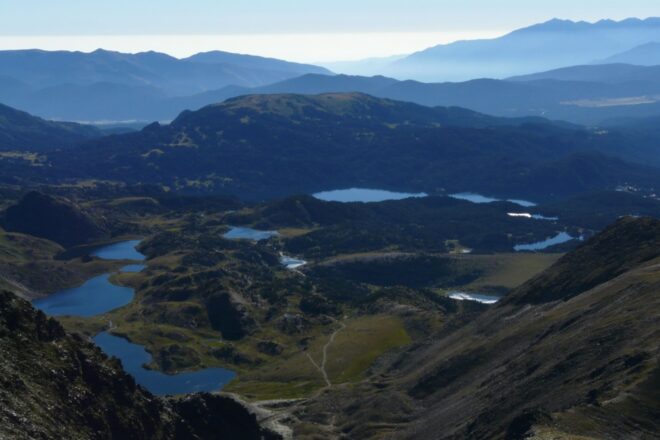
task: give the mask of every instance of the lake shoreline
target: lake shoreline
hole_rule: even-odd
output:
[[[142,240],[125,240],[94,247],[86,247],[84,252],[101,260],[118,262],[118,267],[114,270],[85,280],[80,286],[61,290],[41,299],[33,301],[34,306],[51,316],[91,318],[109,313],[129,304],[135,299],[135,288],[113,282],[116,275],[126,273],[135,273],[145,269],[146,256],[136,250]],[[170,374],[144,367],[153,361],[153,355],[142,345],[132,342],[127,336],[113,332],[111,327],[94,335],[92,339],[106,355],[116,357],[121,360],[126,372],[132,375],[138,383],[157,395],[184,394],[203,391],[209,392],[218,391],[237,376],[234,371],[219,367]]]

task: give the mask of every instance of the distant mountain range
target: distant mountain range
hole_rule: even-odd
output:
[[[631,19],[620,21],[604,20],[594,23],[555,19],[544,23],[517,30],[499,38],[483,40],[461,41],[449,44],[435,46],[393,62],[377,73],[401,79],[414,79],[422,81],[461,81],[479,78],[500,78],[575,65],[587,64],[596,60],[604,59],[646,43],[660,41],[660,18],[649,18],[645,20]]]
[[[99,50],[90,53],[58,51],[52,52],[37,50],[0,51],[0,77],[17,80],[33,90],[66,85],[76,85],[87,86],[100,83],[109,83],[133,86],[149,86],[159,89],[167,96],[187,95],[219,88],[227,85],[256,86],[268,84],[307,73],[331,73],[325,68],[260,57],[219,52],[203,53],[181,60],[162,53],[150,52],[131,54]]]
[[[412,55],[332,64],[333,69],[379,74],[373,77],[337,75],[322,67],[217,51],[202,53],[181,60],[156,52],[129,54],[100,50],[90,53],[29,50],[0,52],[0,102],[48,119],[99,123],[169,121],[185,109],[195,109],[245,94],[358,92],[426,105],[459,106],[494,115],[507,117],[538,116],[589,125],[604,125],[608,120],[660,116],[660,17],[591,23],[555,20],[518,30],[497,39],[466,41],[437,46]],[[450,82],[446,79],[481,78],[462,82]],[[420,79],[446,82],[419,82]],[[416,78],[401,81],[394,78]]]
[[[181,60],[162,53],[150,52],[131,54],[99,50],[89,53],[59,51],[51,52],[39,50],[19,50],[15,51],[0,51],[0,102],[52,119],[77,120],[133,119],[133,115],[151,114],[159,101],[179,96],[187,96],[232,85],[250,87],[269,84],[309,73],[332,74],[327,70],[320,67],[267,58],[216,51],[198,54]]]
[[[645,44],[638,46],[624,52],[613,55],[599,62],[599,63],[604,64],[621,63],[647,66],[660,65],[660,42],[650,42]]]
[[[332,76],[311,74],[262,87],[250,88],[230,87],[182,99],[175,105],[170,104],[171,111],[177,107],[194,108],[240,95],[280,93],[312,94],[338,92],[359,92],[385,98],[407,101],[429,106],[457,106],[496,116],[513,117],[537,116],[587,125],[607,125],[608,120],[630,117],[646,117],[660,115],[660,66],[651,67],[617,64],[613,65],[593,65],[572,67],[504,80],[485,79],[456,83],[425,83],[413,81],[400,81],[382,76],[370,77],[339,75]]]
[[[527,81],[548,80],[597,83],[614,84],[636,83],[640,86],[639,90],[643,92],[642,86],[652,83],[656,84],[660,82],[660,65],[650,66],[643,66],[619,63],[619,64],[584,65],[567,67],[543,72],[509,78],[510,81]]]
[[[60,182],[72,179],[95,179],[164,186],[183,192],[227,194],[250,199],[270,198],[352,186],[396,189],[441,194],[447,191],[472,191],[538,200],[597,190],[614,190],[618,185],[629,184],[642,188],[660,188],[660,176],[657,169],[621,161],[633,153],[658,158],[656,142],[631,142],[625,137],[598,134],[537,118],[506,119],[489,116],[459,108],[432,107],[375,98],[360,93],[312,95],[254,95],[232,99],[194,112],[185,111],[169,125],[152,124],[137,132],[92,140],[72,149],[47,153],[44,166],[36,167],[24,160],[0,161],[0,174],[17,183],[24,181]],[[651,160],[638,160],[647,165]]]
[[[317,74],[307,74],[272,84],[258,87],[229,86],[188,96],[167,96],[159,89],[149,86],[140,86],[111,83],[98,83],[87,85],[64,85],[21,94],[20,87],[0,87],[0,101],[43,117],[79,121],[169,121],[185,109],[195,109],[242,95],[280,93],[313,94],[339,92],[357,92],[430,106],[458,106],[497,116],[512,117],[538,116],[588,125],[603,125],[608,120],[625,118],[660,116],[660,67],[616,64],[577,66],[503,80],[485,79],[460,83],[425,83],[414,81],[401,81],[381,76],[369,77]]]

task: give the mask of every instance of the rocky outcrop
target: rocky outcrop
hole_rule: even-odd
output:
[[[94,345],[78,336],[67,334],[58,322],[33,309],[30,304],[8,292],[0,292],[0,439],[70,439],[74,440],[109,439],[135,440],[142,439],[166,440],[241,439],[273,439],[278,437],[262,429],[254,416],[241,405],[227,396],[204,394],[192,395],[177,399],[157,398],[136,384],[132,377],[124,373],[118,359],[109,359]]]
[[[242,338],[254,329],[256,325],[255,321],[249,314],[245,306],[233,298],[231,293],[227,292],[222,292],[211,295],[207,300],[207,307],[209,319],[213,328],[221,332],[224,339],[231,340],[237,340]]]

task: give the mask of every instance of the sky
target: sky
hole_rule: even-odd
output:
[[[0,50],[29,48],[78,50],[89,51],[99,48],[129,52],[156,50],[180,57],[214,49],[268,56],[303,62],[328,62],[387,56],[413,52],[438,44],[464,39],[489,38],[501,35],[518,28],[555,18],[591,21],[660,15],[658,0],[488,0],[241,0],[0,0]]]

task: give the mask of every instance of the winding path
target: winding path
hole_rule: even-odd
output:
[[[293,440],[293,431],[290,425],[301,422],[295,414],[299,409],[304,409],[310,398],[287,399],[266,400],[249,403],[242,400],[236,394],[231,396],[249,407],[261,423],[280,434],[284,440]],[[335,330],[330,336],[327,342],[323,347],[322,352],[322,359],[320,364],[314,361],[310,354],[306,353],[307,357],[315,368],[321,373],[326,384],[326,386],[318,390],[312,398],[316,397],[332,385],[326,370],[326,365],[328,357],[328,348],[333,344],[338,333],[344,330],[347,327],[343,321],[339,321],[340,327]],[[334,416],[332,421],[323,428],[327,433],[329,438],[336,438],[338,435],[335,425]],[[339,322],[331,317],[327,317],[336,322]]]
[[[323,346],[322,353],[322,361],[320,365],[315,362],[309,353],[306,354],[310,361],[321,373],[326,383],[326,388],[333,386],[330,380],[326,370],[327,357],[327,351],[329,347],[334,341],[338,333],[346,328],[346,325],[342,322],[340,322],[340,327],[331,334],[329,339],[327,343]]]

